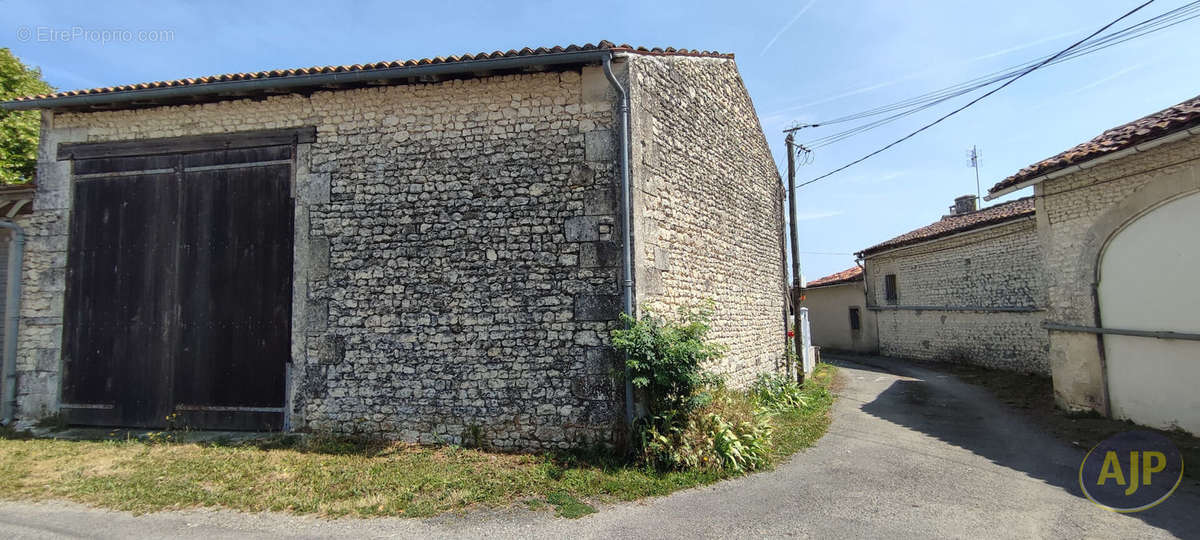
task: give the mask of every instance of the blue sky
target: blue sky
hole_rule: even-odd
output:
[[[607,40],[650,46],[670,46],[734,52],[782,172],[785,158],[780,131],[796,122],[812,122],[890,103],[1058,51],[1136,5],[1136,1],[1013,1],[996,2],[825,0],[785,2],[459,2],[146,2],[66,2],[0,0],[0,41],[28,63],[41,67],[50,84],[69,89],[241,71],[411,58]],[[980,148],[983,189],[1027,165],[1090,138],[1109,128],[1200,94],[1200,19],[1029,75],[972,108],[884,154],[799,191],[802,272],[809,280],[852,266],[852,252],[939,219],[956,196],[975,192],[974,172],[967,167],[966,152],[973,144]],[[797,175],[800,181],[817,176],[896,139],[971,98],[966,97],[818,151]],[[74,27],[86,30],[172,31],[170,40],[106,42],[83,38],[38,41],[39,28],[71,32]],[[1185,4],[1185,0],[1159,0],[1130,20],[1140,20]],[[799,141],[835,132],[831,130],[800,132]]]

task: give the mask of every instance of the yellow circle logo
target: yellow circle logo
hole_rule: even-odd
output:
[[[1086,455],[1079,468],[1079,482],[1085,496],[1095,504],[1114,512],[1129,513],[1148,509],[1167,499],[1181,483],[1184,467],[1182,455],[1170,440],[1159,434],[1147,431],[1132,431],[1118,434],[1101,442]]]

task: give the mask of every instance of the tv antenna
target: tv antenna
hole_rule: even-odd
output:
[[[976,146],[973,146],[967,153],[969,162],[969,166],[975,169],[975,176],[977,188],[977,201],[981,200],[981,192],[979,170],[979,163],[981,155]]]

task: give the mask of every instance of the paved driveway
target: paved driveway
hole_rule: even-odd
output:
[[[1147,538],[1171,537],[1200,538],[1198,485],[1189,481],[1169,500],[1145,513],[1122,515],[1102,510],[1079,496],[1075,470],[1084,452],[1054,440],[999,404],[984,391],[946,375],[880,360],[888,369],[840,360],[845,383],[830,432],[814,447],[777,470],[640,503],[613,505],[577,521],[517,509],[427,520],[325,520],[303,517],[204,510],[133,516],[67,504],[0,504],[0,536],[28,538],[85,537],[395,537],[655,537],[688,538],[721,536],[843,538]]]

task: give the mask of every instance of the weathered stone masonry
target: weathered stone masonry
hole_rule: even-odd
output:
[[[618,323],[620,244],[613,93],[597,65],[568,70],[283,96],[195,105],[84,113],[44,113],[36,211],[21,220],[29,235],[19,358],[19,415],[26,421],[52,413],[57,408],[67,227],[71,202],[70,163],[55,161],[57,143],[140,139],[316,125],[316,142],[300,145],[295,168],[295,257],[290,422],[293,429],[381,435],[419,442],[460,442],[477,431],[490,446],[505,448],[557,448],[610,440],[621,417],[619,390],[611,375],[618,364],[606,340]],[[779,260],[778,180],[759,130],[752,148],[740,150],[739,191],[681,192],[713,170],[691,165],[670,166],[661,191],[682,190],[669,204],[687,205],[690,214],[655,213],[658,226],[679,236],[654,237],[637,224],[644,251],[671,253],[657,260],[639,255],[637,264],[672,264],[657,292],[638,269],[639,287],[679,300],[715,297],[724,307],[718,337],[735,347],[724,369],[738,373],[770,369],[782,351],[782,275]],[[706,90],[688,98],[699,108],[720,106],[725,94],[737,97],[736,118],[705,117],[709,141],[724,128],[730,139],[719,155],[731,167],[729,150],[757,124],[732,62],[689,57],[678,62],[686,81]],[[638,162],[672,163],[704,151],[656,142],[653,148],[636,147]],[[651,111],[647,96],[661,90],[646,77],[633,80],[634,111]],[[632,55],[615,66],[623,77],[628,65],[657,65],[664,60]],[[729,271],[696,278],[729,252]]]
[[[1097,307],[1093,289],[1097,281],[1097,265],[1103,248],[1110,237],[1129,221],[1171,197],[1200,189],[1195,161],[1200,158],[1200,139],[1190,137],[1034,185],[1038,206],[1039,233],[1045,246],[1048,283],[1048,308],[1045,319],[1056,323],[1095,327]],[[1049,360],[1052,366],[1056,401],[1063,409],[1104,411],[1106,407],[1101,338],[1087,333],[1051,331],[1049,337]]]
[[[747,384],[759,372],[776,369],[786,346],[783,319],[785,295],[782,253],[782,185],[749,96],[732,59],[653,57],[631,63],[634,103],[635,251],[639,302],[666,311],[712,299],[716,304],[712,337],[730,348],[718,369],[735,385]]]
[[[868,303],[877,311],[880,354],[891,356],[953,362],[967,362],[994,368],[1049,374],[1047,332],[1039,326],[1044,317],[1045,293],[1041,254],[1034,220],[1031,216],[996,226],[869,256],[866,265]],[[899,309],[890,307],[885,299],[884,282],[886,274],[896,274]],[[1028,308],[1023,311],[1001,311],[1012,308]],[[923,306],[950,309],[918,309]]]

